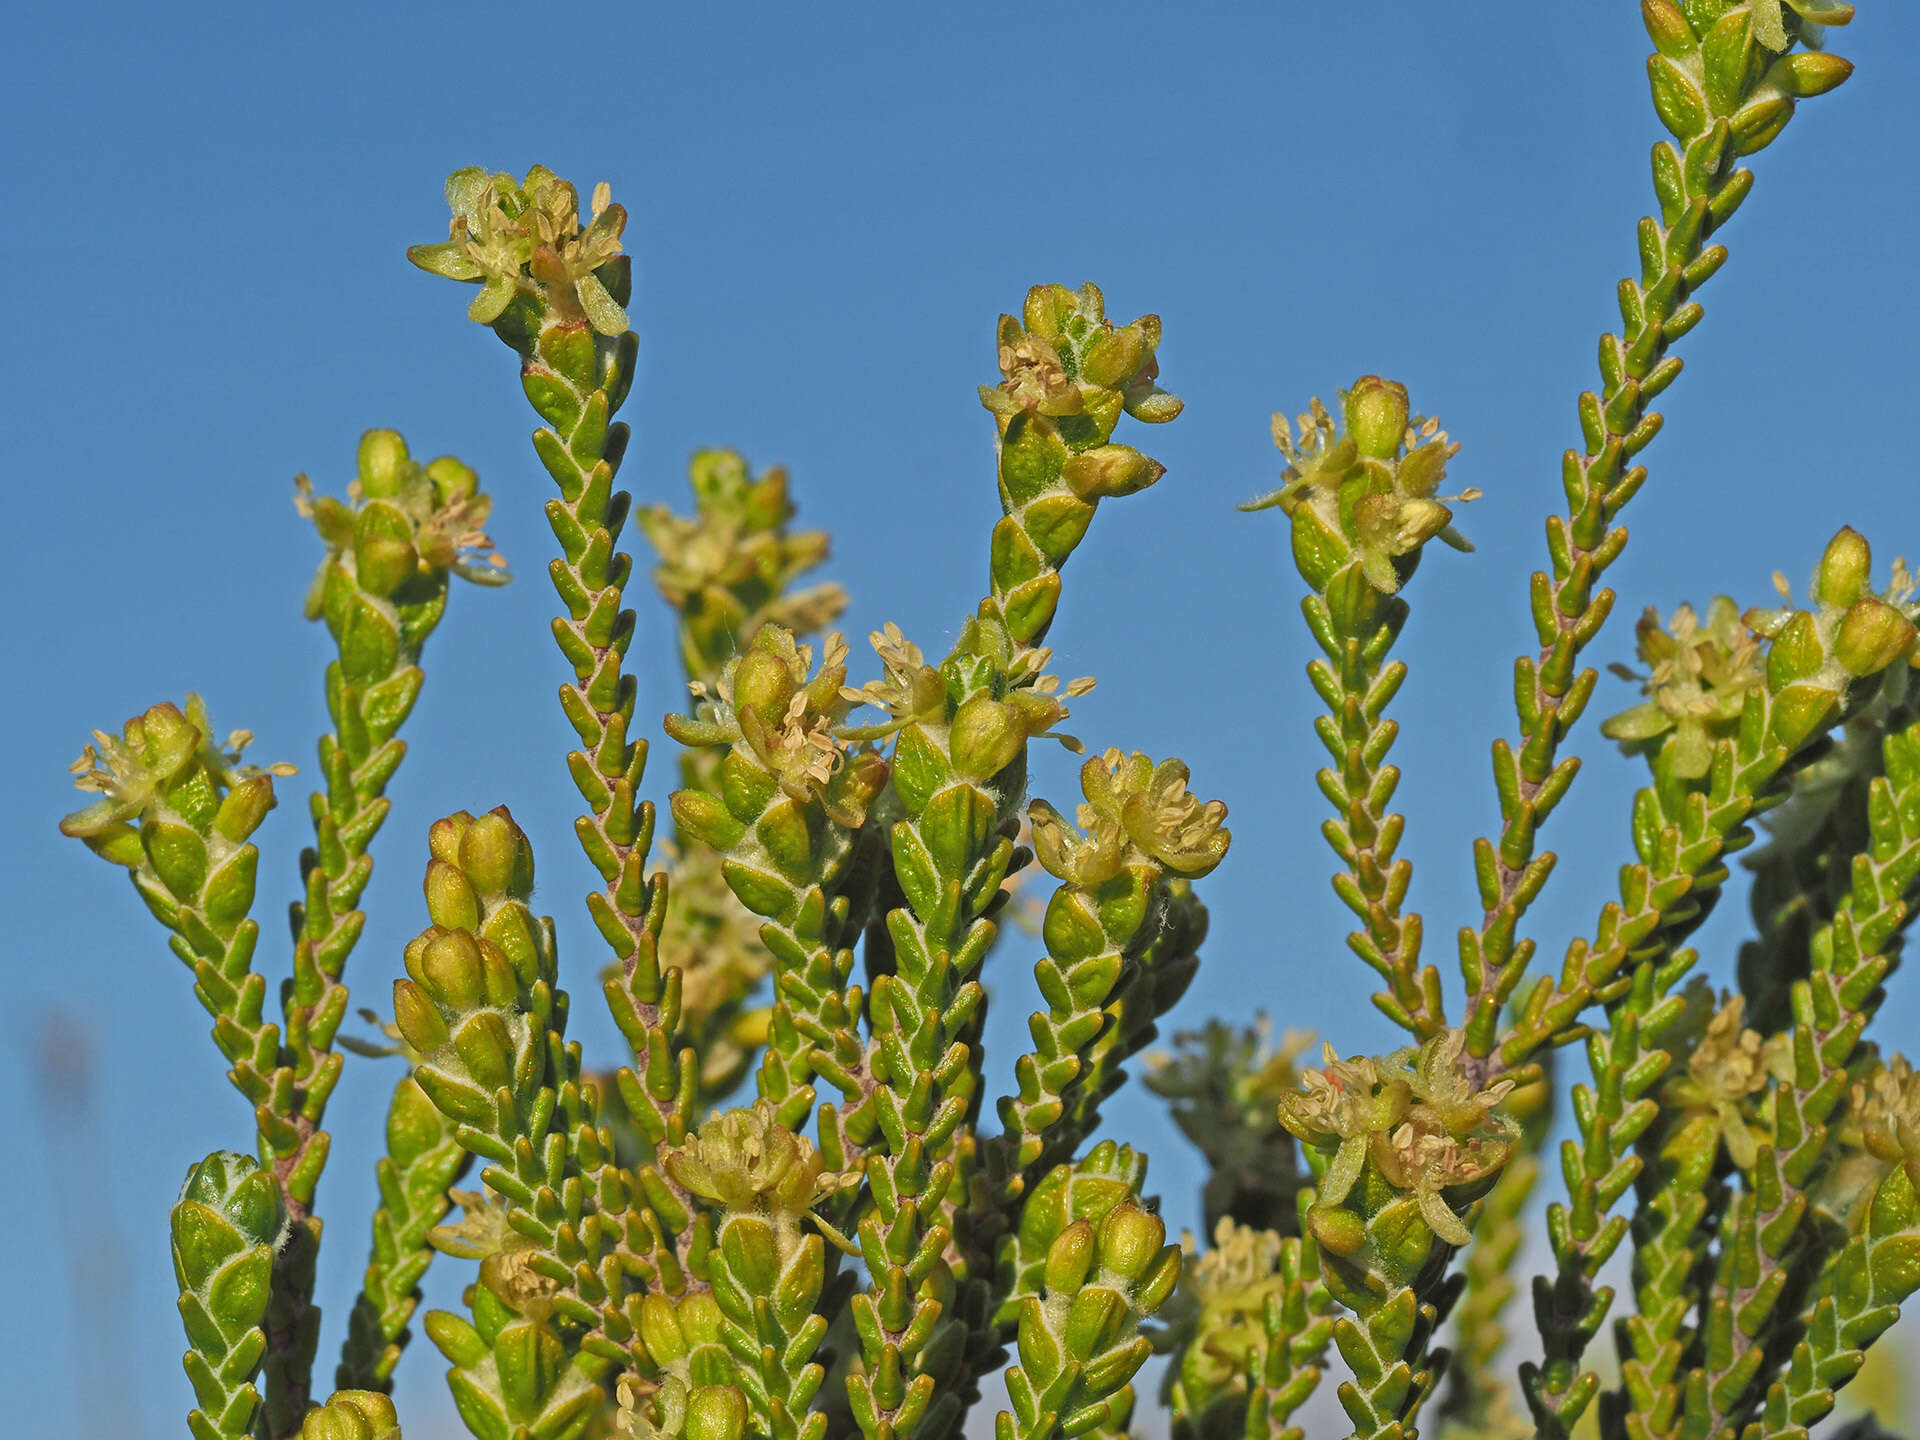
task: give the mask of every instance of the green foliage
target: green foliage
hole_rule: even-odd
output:
[[[267,1339],[263,1326],[270,1305],[276,1249],[284,1242],[286,1219],[275,1178],[250,1158],[230,1152],[216,1152],[190,1170],[171,1216],[172,1248],[181,1315],[190,1347],[183,1361],[199,1407],[188,1416],[188,1431],[198,1439],[249,1436],[262,1399],[254,1383],[266,1354]]]
[[[837,585],[802,582],[827,556],[826,537],[797,529],[786,475],[719,450],[694,457],[690,515],[617,490],[634,362],[624,208],[546,172],[450,176],[450,238],[410,252],[421,269],[476,287],[469,311],[517,355],[559,556],[550,563],[578,841],[600,884],[585,902],[626,1064],[594,1072],[572,1040],[554,921],[533,914],[533,847],[505,808],[428,827],[424,930],[404,947],[387,1046],[337,1042],[375,840],[452,577],[499,581],[476,476],[450,457],[419,465],[393,431],[368,431],[345,500],[299,497],[326,550],[306,609],[330,634],[320,772],[279,1021],[266,1019],[251,840],[289,768],[243,766],[244,731],[219,745],[199,701],[152,707],[87,748],[76,771],[102,797],[61,827],[125,870],[189,971],[252,1119],[255,1159],[220,1151],[191,1171],[171,1224],[197,1437],[389,1440],[400,1432],[389,1390],[434,1256],[475,1265],[459,1309],[424,1318],[462,1419],[482,1440],[949,1440],[995,1371],[1006,1377],[998,1440],[1127,1433],[1140,1366],[1157,1347],[1177,1440],[1296,1439],[1325,1372],[1357,1440],[1415,1440],[1423,1423],[1483,1440],[1597,1429],[1606,1440],[1795,1440],[1826,1415],[1920,1280],[1920,1079],[1867,1039],[1920,891],[1920,608],[1904,568],[1877,589],[1867,539],[1846,528],[1824,548],[1806,604],[1648,611],[1636,629],[1641,699],[1599,727],[1651,772],[1627,808],[1631,858],[1556,972],[1537,966],[1526,917],[1556,869],[1541,837],[1579,770],[1566,746],[1599,681],[1583,660],[1616,604],[1605,585],[1687,335],[1754,175],[1742,164],[1851,69],[1819,45],[1852,8],[1825,0],[1643,0],[1654,111],[1673,137],[1653,150],[1655,199],[1579,427],[1530,597],[1535,641],[1513,667],[1518,736],[1492,745],[1500,829],[1471,848],[1481,906],[1459,930],[1460,997],[1424,959],[1392,754],[1404,635],[1428,542],[1468,549],[1442,485],[1460,447],[1378,375],[1273,427],[1284,469],[1274,494],[1303,586],[1336,893],[1358,922],[1348,941],[1408,1045],[1374,1057],[1216,1023],[1178,1036],[1148,1076],[1208,1165],[1201,1196],[1210,1243],[1169,1244],[1140,1151],[1100,1134],[1100,1109],[1194,974],[1209,927],[1200,887],[1230,853],[1225,804],[1194,793],[1185,763],[1107,748],[1084,762],[1074,816],[1027,794],[1031,742],[1053,738],[1091,682],[1049,674],[1068,566],[1100,507],[1163,478],[1122,422],[1168,423],[1182,404],[1158,386],[1159,317],[1114,323],[1096,286],[1036,285],[995,331],[999,381],[986,387],[1002,513],[986,540],[988,584],[937,657],[889,623],[869,636],[879,675],[857,684]],[[314,1403],[316,1197],[343,1048],[406,1058],[389,1110],[370,1254],[329,1401]],[[683,749],[657,862],[621,538],[631,517],[653,546],[690,700],[663,728]],[[1037,1010],[1008,1095],[989,1097],[981,1048],[1002,918],[1039,862]],[[1580,1055],[1576,1078],[1518,1389],[1502,1379],[1527,1213],[1542,1188],[1557,1068]],[[1738,993],[1716,994],[1690,941],[1764,824]],[[1600,1269],[1624,1247],[1634,1305],[1618,1316]],[[1610,1319],[1620,1365],[1610,1386],[1587,1351]]]

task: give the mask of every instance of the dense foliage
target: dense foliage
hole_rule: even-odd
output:
[[[191,976],[254,1125],[249,1154],[219,1151],[191,1167],[170,1227],[200,1440],[385,1440],[400,1433],[388,1391],[435,1256],[476,1263],[463,1310],[424,1316],[462,1418],[481,1440],[683,1436],[691,1440],[939,1440],[959,1432],[987,1377],[1005,1371],[998,1440],[1126,1433],[1140,1365],[1159,1348],[1176,1436],[1284,1436],[1338,1352],[1338,1398],[1359,1440],[1411,1440],[1421,1419],[1459,1435],[1791,1440],[1823,1417],[1920,1279],[1920,1079],[1867,1040],[1920,881],[1920,716],[1913,579],[1875,578],[1867,540],[1848,528],[1825,545],[1805,601],[1745,610],[1726,597],[1637,624],[1642,701],[1599,727],[1650,768],[1629,806],[1634,855],[1558,968],[1538,964],[1526,917],[1556,867],[1541,837],[1579,769],[1566,744],[1596,688],[1584,658],[1615,605],[1605,584],[1687,334],[1754,174],[1743,164],[1852,69],[1821,44],[1853,12],[1834,0],[1642,0],[1661,142],[1618,333],[1604,336],[1531,595],[1537,645],[1513,665],[1518,734],[1492,746],[1501,828],[1472,846],[1482,908],[1458,933],[1460,988],[1450,997],[1411,910],[1389,710],[1407,670],[1392,654],[1428,542],[1466,549],[1444,481],[1458,446],[1376,375],[1274,427],[1284,473],[1274,494],[1302,582],[1336,889],[1404,1050],[1351,1057],[1217,1023],[1180,1039],[1146,1076],[1208,1159],[1206,1243],[1170,1244],[1139,1151],[1102,1134],[1100,1108],[1193,975],[1208,928],[1203,881],[1228,855],[1225,805],[1196,795],[1183,762],[1109,749],[1086,760],[1074,814],[1026,796],[1029,746],[1057,739],[1086,683],[1049,672],[1066,568],[1101,508],[1159,482],[1164,469],[1134,443],[1182,410],[1158,382],[1159,316],[1116,323],[1096,286],[1037,285],[995,332],[999,378],[980,390],[999,458],[987,591],[937,658],[890,624],[870,637],[877,674],[857,684],[836,585],[801,583],[826,557],[826,537],[796,530],[785,476],[718,451],[694,459],[692,514],[634,508],[617,483],[634,362],[623,207],[547,173],[452,175],[450,238],[410,252],[421,269],[477,287],[468,313],[515,352],[548,498],[577,839],[603,884],[585,901],[627,1063],[598,1072],[571,1040],[554,922],[531,911],[535,857],[507,811],[447,816],[429,829],[424,928],[406,947],[384,1048],[341,1036],[372,851],[451,581],[500,582],[477,475],[449,456],[421,464],[394,432],[368,432],[345,498],[299,495],[326,551],[306,607],[333,640],[312,830],[276,1019],[256,959],[254,833],[292,768],[249,766],[193,696],[99,733],[75,770],[100,798],[61,827],[129,875]],[[364,1282],[322,1403],[314,1286],[328,1101],[353,1048],[401,1054]],[[650,728],[629,663],[627,522],[651,543],[692,700],[664,729],[682,749],[666,841],[642,792]],[[979,1056],[999,924],[1018,886],[1043,918],[1030,1049],[990,1106]],[[1528,1202],[1542,1181],[1556,1072],[1579,1069],[1532,1309],[1540,1341],[1512,1390],[1496,1369]],[[1736,993],[1715,994],[1687,943],[1766,817]],[[1589,1347],[1611,1317],[1619,1367],[1605,1383]],[[1625,1244],[1632,1304],[1597,1279]]]

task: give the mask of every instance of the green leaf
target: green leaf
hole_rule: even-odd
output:
[[[490,324],[501,317],[518,294],[518,285],[515,277],[500,272],[489,276],[469,307],[468,318],[481,324]]]
[[[629,319],[624,309],[614,301],[596,275],[588,274],[576,281],[576,290],[581,306],[594,330],[600,334],[610,337],[617,337],[627,332],[630,327]]]

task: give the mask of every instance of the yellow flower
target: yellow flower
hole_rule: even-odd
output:
[[[1736,995],[1726,1000],[1712,1017],[1688,1059],[1686,1073],[1671,1080],[1665,1088],[1668,1102],[1686,1108],[1711,1111],[1719,1117],[1722,1137],[1730,1157],[1742,1170],[1750,1170],[1756,1161],[1760,1142],[1767,1137],[1748,1121],[1749,1098],[1765,1088],[1771,1075],[1765,1038],[1744,1027],[1744,997]]]
[[[1339,1206],[1346,1200],[1368,1163],[1393,1187],[1414,1197],[1431,1230],[1450,1245],[1466,1245],[1469,1233],[1441,1192],[1460,1187],[1479,1187],[1504,1166],[1519,1126],[1497,1109],[1514,1088],[1506,1079],[1484,1090],[1475,1088],[1463,1069],[1464,1033],[1451,1029],[1432,1036],[1416,1050],[1403,1050],[1383,1060],[1361,1057],[1339,1062],[1328,1045],[1323,1070],[1305,1072],[1301,1089],[1280,1097],[1280,1122],[1306,1145],[1335,1151],[1322,1176],[1320,1205]]]
[[[822,1200],[859,1182],[855,1175],[827,1171],[811,1143],[778,1122],[773,1104],[763,1098],[750,1108],[734,1108],[706,1121],[682,1146],[663,1153],[662,1166],[673,1179],[700,1198],[732,1211],[794,1218],[806,1213]]]
[[[1663,627],[1658,612],[1649,607],[1636,626],[1638,655],[1649,671],[1644,676],[1617,664],[1610,667],[1620,677],[1640,683],[1647,699],[1602,723],[1602,733],[1632,752],[1674,746],[1672,768],[1679,778],[1702,778],[1710,767],[1713,743],[1736,732],[1748,692],[1764,683],[1765,671],[1759,638],[1744,622],[1732,599],[1722,595],[1712,600],[1703,623],[1688,604],[1678,607]]]

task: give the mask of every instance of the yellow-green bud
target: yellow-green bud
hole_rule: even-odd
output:
[[[372,595],[387,597],[416,572],[419,562],[419,555],[412,542],[394,537],[374,536],[361,541],[355,549],[356,577],[361,589]]]
[[[745,1396],[734,1386],[705,1386],[694,1389],[689,1398],[682,1440],[739,1440],[744,1433],[748,1410]]]
[[[478,944],[469,933],[459,930],[444,930],[429,939],[420,956],[421,981],[437,1000],[455,1010],[472,1009],[480,1003],[485,989],[483,965]]]
[[[271,777],[265,774],[256,776],[233,787],[222,802],[216,816],[215,826],[223,836],[235,842],[244,841],[262,822],[276,802]]]
[[[309,1412],[302,1422],[300,1440],[396,1440],[400,1433],[397,1413],[391,1399],[385,1395],[367,1391],[336,1391],[326,1404]]]
[[[1346,396],[1345,415],[1348,430],[1362,455],[1377,459],[1391,459],[1402,445],[1410,414],[1408,392],[1403,385],[1372,375],[1359,378]]]
[[[358,452],[358,473],[363,491],[369,498],[389,498],[399,493],[409,458],[406,443],[399,433],[392,430],[377,429],[364,432]]]
[[[466,876],[457,866],[439,859],[431,860],[425,874],[424,889],[429,917],[434,925],[449,929],[474,930],[480,925],[479,902]]]
[[[1854,602],[1843,617],[1835,638],[1835,655],[1848,670],[1858,676],[1870,675],[1886,668],[1904,656],[1912,648],[1916,632],[1914,624],[1894,606],[1868,595]]]
[[[677,1314],[678,1323],[690,1346],[721,1344],[724,1318],[717,1301],[710,1291],[704,1291],[680,1303]]]
[[[1132,447],[1121,444],[1107,444],[1069,457],[1063,465],[1062,476],[1079,499],[1091,501],[1134,494],[1151,486],[1165,473],[1163,466]]]
[[[1827,93],[1846,81],[1853,73],[1854,65],[1843,57],[1820,51],[1802,51],[1786,57],[1776,65],[1774,73],[1782,88],[1795,98],[1808,98]]]
[[[1827,545],[1815,573],[1813,588],[1814,598],[1822,604],[1835,607],[1848,606],[1865,594],[1870,581],[1871,549],[1865,537],[1849,526],[1841,529]]]
[[[720,1238],[723,1255],[736,1283],[749,1294],[772,1294],[780,1279],[779,1246],[772,1228],[765,1220],[755,1215],[733,1214],[722,1223]]]
[[[393,995],[396,1024],[407,1043],[418,1051],[431,1053],[446,1043],[449,1036],[443,1017],[424,987],[414,980],[403,978],[395,982]]]
[[[642,1300],[639,1321],[640,1334],[649,1355],[657,1366],[664,1368],[687,1353],[688,1347],[677,1318],[672,1300],[657,1292],[651,1292]]]
[[[1031,287],[1023,305],[1024,328],[1029,332],[1051,343],[1060,339],[1064,332],[1065,319],[1078,308],[1073,292],[1058,283]]]
[[[511,1085],[514,1069],[514,1052],[513,1037],[505,1021],[496,1010],[480,1010],[467,1019],[453,1036],[454,1048],[474,1084],[490,1093]]]
[[[1082,376],[1088,383],[1109,388],[1118,386],[1133,376],[1153,351],[1146,329],[1138,321],[1101,335],[1088,349],[1082,361]]]
[[[1674,0],[1643,0],[1642,7],[1644,25],[1656,49],[1670,58],[1680,58],[1698,51],[1698,43],[1684,15]]]
[[[171,779],[196,753],[203,739],[201,732],[179,709],[170,703],[163,702],[147,709],[139,719],[137,747],[142,761],[159,780]],[[135,726],[130,721],[127,739],[135,740]]]
[[[1325,1204],[1317,1204],[1309,1209],[1306,1217],[1308,1228],[1313,1238],[1321,1248],[1336,1256],[1350,1255],[1364,1243],[1366,1236],[1365,1222],[1359,1216],[1343,1208]]]
[[[459,863],[476,892],[483,897],[505,896],[524,901],[531,896],[534,880],[534,860],[530,844],[505,806],[500,806],[473,821],[460,840]]]
[[[980,692],[963,702],[954,716],[950,731],[950,749],[955,768],[963,775],[983,779],[995,775],[1018,759],[1023,752],[1027,736],[1018,711],[1013,706]]]
[[[430,853],[434,858],[456,866],[459,862],[460,839],[472,822],[472,816],[464,810],[436,821],[430,827],[428,836]]]
[[[1084,1283],[1091,1268],[1098,1246],[1093,1226],[1084,1218],[1066,1227],[1049,1246],[1045,1266],[1045,1285],[1053,1294],[1068,1295],[1076,1293]]]
[[[1124,1203],[1109,1213],[1101,1228],[1100,1247],[1102,1263],[1109,1269],[1130,1279],[1137,1279],[1158,1256],[1165,1243],[1165,1225],[1159,1216],[1130,1203]]]
[[[783,718],[795,692],[795,682],[785,659],[765,650],[751,649],[740,657],[732,678],[733,703],[738,711],[751,711],[768,724],[774,724]]]
[[[1430,498],[1437,489],[1444,476],[1452,450],[1452,445],[1435,440],[1414,447],[1400,461],[1396,472],[1397,488],[1410,497]]]
[[[1781,691],[1774,700],[1771,728],[1776,740],[1791,749],[1796,748],[1817,733],[1830,727],[1837,717],[1840,697],[1833,689],[1807,684],[1793,684]]]
[[[1813,675],[1823,668],[1826,658],[1815,618],[1810,612],[1801,611],[1795,613],[1773,639],[1767,662],[1767,678],[1769,687],[1777,692],[1789,685]]]
[[[218,1151],[189,1169],[178,1199],[202,1204],[224,1216],[249,1244],[274,1243],[283,1222],[280,1196],[272,1175],[250,1157],[232,1151]]]
[[[426,474],[433,483],[436,497],[440,504],[467,498],[477,493],[479,482],[478,473],[453,456],[442,456],[429,463],[426,468]]]

